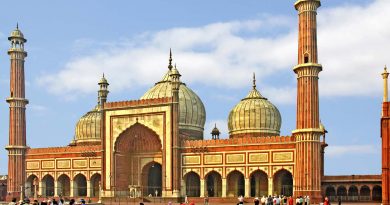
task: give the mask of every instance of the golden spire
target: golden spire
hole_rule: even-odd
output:
[[[20,29],[18,27],[18,23],[17,21],[16,29]]]
[[[383,73],[381,74],[383,78],[384,82],[384,89],[383,98],[383,102],[387,102],[388,100],[388,79],[389,73],[387,71],[387,66],[385,65]]]
[[[169,61],[168,69],[171,70],[172,70],[173,66],[172,65],[172,52],[170,47]]]

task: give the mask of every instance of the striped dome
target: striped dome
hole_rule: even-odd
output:
[[[255,79],[253,88],[248,95],[237,104],[231,111],[228,118],[228,126],[230,137],[242,137],[246,136],[250,137],[261,136],[275,136],[280,134],[281,123],[282,121],[280,113],[276,106],[274,105],[264,97],[260,93],[256,88]]]
[[[205,109],[203,103],[196,93],[186,86],[186,84],[182,83],[179,89],[179,107],[180,117],[179,124],[180,134],[186,136],[191,139],[203,139],[203,134],[206,115]],[[148,99],[168,97],[172,96],[170,73],[170,69],[164,76],[162,80],[156,83],[154,87],[147,91],[140,99]]]
[[[101,127],[101,114],[97,107],[95,108],[84,115],[83,115],[77,123],[75,131],[75,139],[74,139],[76,144],[93,143],[100,143],[101,141],[100,131]]]

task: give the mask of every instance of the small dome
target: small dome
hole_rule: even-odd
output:
[[[219,130],[216,126],[215,124],[215,126],[212,130],[211,134],[214,135],[218,135],[216,136],[220,135],[220,131]]]
[[[180,117],[179,124],[180,134],[187,136],[191,139],[203,139],[203,134],[206,115],[205,109],[203,103],[196,93],[193,91],[182,82],[179,88],[179,107]],[[141,97],[141,99],[148,99],[168,97],[172,97],[172,92],[170,75],[172,71],[170,69],[164,76],[162,80],[158,82]]]
[[[93,144],[102,142],[101,141],[101,137],[100,133],[101,125],[101,114],[97,107],[84,115],[83,115],[77,123],[75,133],[75,143],[78,144],[93,143]]]
[[[263,96],[260,93],[256,88],[255,80],[254,78],[253,88],[246,97],[239,102],[231,111],[228,118],[228,126],[230,137],[242,137],[249,136],[247,137],[266,136],[275,136],[280,134],[281,122],[282,122],[280,113],[276,106],[275,106]]]
[[[18,28],[18,25],[17,28],[11,32],[10,37],[8,37],[8,40],[12,40],[10,39],[15,38],[23,39],[24,42],[26,42],[26,39],[24,39],[24,35],[23,34]]]

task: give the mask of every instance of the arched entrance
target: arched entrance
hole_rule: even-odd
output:
[[[162,192],[162,167],[159,163],[153,162],[151,162],[144,166],[142,173],[142,177],[143,181],[142,185],[143,189],[143,195],[146,196],[150,196],[148,195],[155,196],[161,196]]]
[[[339,186],[337,189],[337,198],[339,198],[343,201],[346,201],[347,199],[347,189],[343,186]]]
[[[293,179],[292,174],[288,171],[284,169],[283,169],[276,172],[273,177],[274,193],[277,195],[292,196],[293,194]]]
[[[87,196],[87,183],[86,178],[83,174],[79,174],[75,176],[73,181],[74,185],[74,196]]]
[[[222,195],[222,180],[221,175],[217,172],[213,171],[209,173],[208,173],[205,178],[206,178],[207,192],[208,197],[221,197]]]
[[[91,197],[98,197],[100,193],[100,187],[99,187],[101,180],[101,175],[97,173],[96,173],[91,177],[90,181],[91,185]]]
[[[236,170],[231,172],[227,175],[227,196],[230,197],[244,196],[245,194],[245,184],[244,175],[240,172]]]
[[[350,186],[348,190],[348,201],[357,201],[358,199],[358,188],[355,186]]]
[[[58,184],[57,191],[58,195],[61,196],[70,196],[70,179],[67,175],[63,174],[59,177],[58,176],[57,186]]]
[[[43,177],[42,182],[42,192],[44,192],[40,195],[45,196],[54,196],[54,179],[51,175],[47,175]]]
[[[371,196],[370,198],[371,193],[370,188],[367,186],[365,185],[361,187],[360,190],[360,200],[363,201],[370,201],[371,199],[370,200]]]
[[[325,195],[326,196],[328,197],[330,201],[334,201],[336,198],[336,191],[334,187],[333,186],[329,186],[326,188]]]
[[[159,171],[160,182],[162,174],[161,165],[155,163],[157,167],[150,165],[147,170],[141,167],[139,163],[139,157],[145,157],[145,155],[153,155],[153,157],[160,156],[162,155],[162,144],[158,135],[152,130],[146,126],[137,122],[120,134],[115,143],[115,186],[116,190],[125,193],[129,193],[129,186],[137,187],[141,184],[147,186],[144,181],[150,171],[152,172]],[[143,195],[150,195],[149,191],[145,186],[143,189]],[[160,196],[161,194],[161,186],[160,184],[158,190]],[[155,189],[151,195],[155,196]]]
[[[372,200],[375,201],[381,201],[382,199],[382,188],[379,186],[377,185],[373,187],[372,192]]]
[[[200,195],[200,179],[199,175],[194,172],[190,172],[185,175],[186,193],[186,195],[189,197],[199,197]]]
[[[253,172],[250,177],[250,188],[251,186],[250,195],[252,197],[256,197],[267,196],[268,194],[268,177],[266,173],[260,170],[256,170],[258,171]]]
[[[36,193],[38,190],[38,186],[39,184],[38,179],[36,175],[30,175],[27,179],[25,184],[26,190],[26,196],[31,198],[34,197],[34,198],[36,197]]]

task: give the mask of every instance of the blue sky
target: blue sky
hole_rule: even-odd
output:
[[[3,21],[0,25],[0,88],[0,135],[4,140],[0,141],[0,147],[5,147],[8,142],[8,104],[4,101],[9,95],[9,59],[6,52],[9,47],[7,37],[17,22],[28,40],[26,46],[28,53],[26,61],[26,94],[30,102],[27,109],[27,143],[32,147],[65,146],[73,139],[75,124],[80,117],[96,105],[97,95],[97,83],[102,73],[105,73],[110,83],[109,101],[137,99],[166,73],[169,48],[173,49],[174,60],[182,74],[182,80],[200,96],[206,107],[207,117],[205,134],[207,138],[215,121],[221,130],[223,137],[227,137],[226,122],[230,109],[250,91],[252,73],[256,72],[259,91],[279,108],[283,119],[281,135],[290,135],[295,126],[295,92],[296,80],[292,68],[296,64],[297,36],[297,16],[292,1],[279,0],[213,1],[156,1],[20,1],[17,6],[11,1],[1,2],[0,17]],[[326,151],[325,174],[379,174],[381,170],[379,123],[382,93],[382,84],[380,74],[385,64],[390,62],[389,48],[390,38],[390,2],[383,0],[325,0],[318,13],[319,33],[319,58],[324,70],[320,74],[320,101],[321,119],[329,132],[326,139],[329,145]],[[7,152],[0,148],[0,174],[7,173]]]

